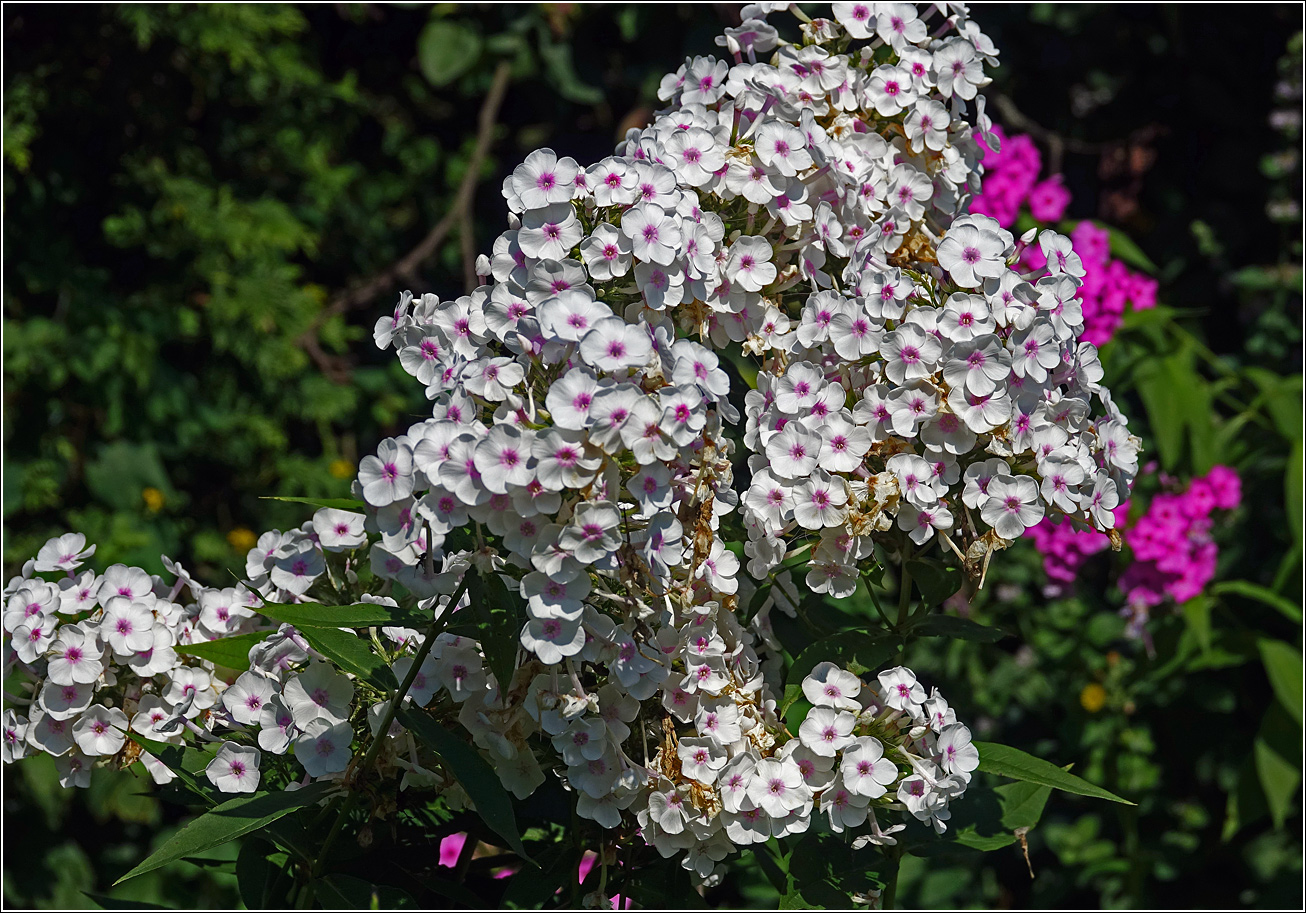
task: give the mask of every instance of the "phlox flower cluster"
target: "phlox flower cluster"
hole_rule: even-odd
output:
[[[99,757],[121,750],[120,731],[140,717],[152,737],[226,741],[208,770],[219,790],[252,791],[273,767],[278,779],[338,778],[364,743],[400,787],[437,787],[454,804],[467,796],[397,721],[382,733],[389,694],[331,667],[295,629],[256,620],[260,605],[378,602],[443,623],[462,620],[469,573],[517,595],[523,612],[509,681],[499,645],[392,625],[361,639],[404,680],[423,651],[407,701],[465,729],[514,796],[526,798],[553,773],[574,793],[580,816],[633,832],[707,881],[732,848],[807,828],[814,813],[877,844],[894,841],[875,813],[900,811],[941,831],[979,760],[967,729],[903,667],[880,673],[875,687],[826,662],[802,683],[812,709],[793,738],[776,717],[780,651],[764,616],[796,589],[780,563],[809,545],[808,588],[847,596],[877,542],[893,556],[940,541],[970,568],[1052,513],[1107,531],[1136,474],[1139,443],[1110,399],[1093,344],[1082,341],[1084,259],[1055,231],[1015,238],[991,217],[966,212],[981,181],[981,140],[995,147],[979,92],[998,53],[960,6],[836,2],[832,19],[803,20],[801,43],[786,42],[765,18],[786,3],[747,5],[743,24],[717,39],[729,58],[693,57],[660,85],[667,108],[592,167],[541,148],[504,180],[510,226],[477,263],[483,285],[454,301],[406,292],[373,335],[425,389],[432,413],[361,460],[353,491],[359,510],[324,507],[298,530],[266,532],[247,556],[245,584],[210,591],[178,569],[172,586],[132,568],[73,577],[83,540],[52,543],[9,589],[5,629],[36,684],[37,702],[75,704]],[[249,653],[250,668],[230,682],[214,680],[213,666],[168,649],[256,628],[267,634]],[[41,745],[52,723],[12,717],[18,746]],[[733,391],[725,361],[757,360],[755,389]],[[738,612],[764,582],[779,584],[746,627]],[[732,457],[742,441],[750,478],[736,490]],[[54,584],[33,575],[54,568],[75,582]],[[1021,258],[1036,246],[1044,260],[1034,268]]]
[[[1241,483],[1235,469],[1216,465],[1206,475],[1192,479],[1183,489],[1160,492],[1151,499],[1144,514],[1128,522],[1129,501],[1116,508],[1117,524],[1133,558],[1118,582],[1127,603],[1122,612],[1130,621],[1130,633],[1142,637],[1149,610],[1169,599],[1179,604],[1198,595],[1214,576],[1219,552],[1212,535],[1216,512],[1233,511],[1241,502]],[[1108,544],[1106,537],[1096,531],[1047,520],[1027,532],[1043,556],[1044,568],[1051,584],[1048,595],[1062,595],[1073,582],[1087,557],[1103,550]]]
[[[215,678],[212,664],[180,652],[190,645],[251,630],[259,599],[248,587],[204,588],[193,582],[184,568],[164,557],[164,565],[177,577],[172,584],[139,568],[115,564],[101,574],[80,568],[96,551],[79,532],[50,539],[4,589],[5,674],[20,671],[25,696],[6,695],[6,701],[22,709],[4,711],[4,760],[8,763],[34,751],[53,755],[62,785],[86,787],[94,765],[142,762],[157,783],[168,783],[174,775],[158,758],[126,739],[127,730],[157,742],[179,744],[186,735],[207,736],[217,712],[224,684]],[[251,781],[257,783],[257,760]]]
[[[984,179],[982,191],[971,202],[970,211],[991,216],[1003,227],[1009,228],[1015,224],[1023,206],[1027,206],[1032,216],[1040,222],[1056,222],[1062,218],[1071,200],[1071,195],[1061,175],[1055,174],[1041,181],[1042,157],[1031,136],[1021,134],[1009,138],[1000,125],[993,125],[992,132],[999,142],[999,148],[986,150],[984,156]]]
[[[1067,515],[1107,531],[1115,525],[1112,510],[1133,482],[1139,444],[1100,382],[1103,372],[1093,345],[1077,341],[1082,319],[1075,296],[1083,269],[1067,238],[1045,230],[1037,240],[1050,259],[1036,274],[1022,274],[1009,266],[1034,235],[1017,240],[986,216],[957,218],[937,248],[937,267],[863,269],[853,298],[822,291],[807,300],[792,346],[748,395],[746,444],[753,478],[743,501],[750,574],[761,578],[778,565],[799,536],[813,546],[807,586],[837,597],[854,592],[858,564],[871,556],[874,538],[895,528],[919,547],[937,536],[965,562],[975,546],[1001,549],[1050,512]]]
[[[1218,548],[1211,535],[1214,511],[1231,511],[1241,503],[1241,482],[1235,470],[1224,466],[1215,466],[1204,476],[1195,478],[1181,491],[1159,493],[1153,497],[1146,512],[1125,530],[1125,539],[1134,559],[1121,578],[1120,585],[1128,606],[1145,620],[1147,610],[1160,604],[1168,597],[1180,604],[1198,595],[1215,574]]]
[[[689,850],[686,862],[702,872],[734,848],[807,831],[813,815],[823,816],[835,833],[866,827],[861,843],[894,844],[903,824],[881,827],[875,811],[903,811],[943,832],[950,815],[948,803],[963,794],[979,759],[968,728],[959,722],[936,688],[928,696],[911,671],[900,666],[879,674],[876,686],[867,686],[853,673],[828,662],[817,665],[802,683],[803,694],[813,705],[797,734],[773,750],[737,725],[733,714],[719,715],[720,701],[699,702],[694,735],[676,735],[669,730],[650,767],[656,778],[634,805],[643,836],[666,857],[683,848]]]
[[[1107,535],[1090,528],[1079,527],[1060,518],[1046,518],[1027,530],[1025,536],[1031,540],[1043,557],[1043,568],[1049,582],[1044,588],[1044,594],[1052,599],[1067,594],[1088,559],[1110,547]],[[1122,501],[1114,510],[1116,529],[1124,531],[1131,501]]]
[[[672,105],[605,159],[586,168],[547,149],[534,152],[503,183],[511,224],[477,270],[490,282],[454,301],[406,295],[374,334],[425,387],[434,415],[364,459],[354,491],[366,505],[372,571],[426,600],[436,592],[435,561],[478,561],[508,578],[527,604],[520,644],[545,671],[532,679],[524,706],[562,755],[582,815],[616,826],[621,811],[648,800],[648,758],[634,761],[606,727],[625,727],[643,701],[686,726],[710,703],[769,753],[774,714],[751,637],[736,620],[741,561],[721,537],[721,518],[736,508],[727,427],[745,423],[754,460],[771,457],[771,437],[797,438],[811,453],[769,460],[782,486],[823,485],[830,493],[800,491],[813,505],[764,513],[745,507],[754,577],[765,579],[783,551],[778,538],[793,530],[823,531],[847,566],[867,556],[868,536],[900,519],[914,536],[947,513],[947,498],[901,499],[888,435],[911,440],[926,423],[951,445],[952,470],[979,440],[953,410],[989,414],[983,437],[1010,419],[988,401],[1011,373],[1004,347],[1014,328],[999,330],[981,290],[952,335],[975,351],[970,395],[960,374],[942,387],[943,356],[964,359],[937,330],[941,279],[917,259],[936,249],[973,290],[1001,276],[1016,248],[990,221],[954,220],[979,182],[977,132],[964,118],[978,91],[997,52],[960,13],[940,22],[933,37],[911,6],[839,4],[834,19],[805,23],[803,45],[784,43],[757,5],[721,41],[735,62],[695,57],[662,82],[661,97]],[[1031,338],[1030,429],[1054,460],[1076,454],[1087,413],[1063,399],[1089,395],[1100,375],[1090,351],[1074,349],[1074,315],[1036,323],[1039,290],[1010,280],[1004,287]],[[885,397],[904,385],[933,401],[911,421],[872,440],[870,412],[850,409],[887,372]],[[1119,465],[1100,471],[1090,456],[1062,499],[1076,506],[1126,483],[1131,439],[1102,421],[1102,436],[1118,440]],[[764,359],[764,370],[742,423],[718,351],[734,346]],[[974,485],[1009,494],[1013,518],[1041,511],[1027,467],[972,473]],[[849,499],[868,489],[869,458],[884,477],[868,490],[894,499],[857,530],[851,552],[835,527],[851,528]],[[913,342],[931,351],[912,362],[911,377],[888,365],[880,345],[910,348]],[[499,742],[471,727],[504,770],[526,753],[519,741]],[[705,876],[722,849],[685,860]],[[1063,436],[1049,430],[1065,413],[1074,417]],[[826,429],[836,454],[820,454]],[[767,394],[788,384],[779,406]],[[779,409],[805,417],[787,425]]]

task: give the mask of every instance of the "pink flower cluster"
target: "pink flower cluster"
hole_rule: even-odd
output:
[[[1000,141],[1000,152],[983,149],[984,178],[982,192],[973,198],[970,212],[987,214],[1009,229],[1016,221],[1022,205],[1027,203],[1034,218],[1042,222],[1055,222],[1062,218],[1071,199],[1070,193],[1064,186],[1061,175],[1054,175],[1040,182],[1038,178],[1042,164],[1041,155],[1029,135],[1007,136],[1000,126],[994,125],[992,132]]]
[[[1023,205],[1027,205],[1032,216],[1041,223],[1056,222],[1063,217],[1071,198],[1059,173],[1039,182],[1041,156],[1032,139],[1026,135],[1008,136],[995,124],[992,133],[1000,139],[1001,151],[996,153],[984,148],[984,190],[972,201],[971,212],[990,215],[1004,227],[1013,226]],[[1084,220],[1071,233],[1075,251],[1080,254],[1086,272],[1076,297],[1080,300],[1084,317],[1084,327],[1080,338],[1100,347],[1110,340],[1122,322],[1126,306],[1131,303],[1136,311],[1156,306],[1157,281],[1130,270],[1121,262],[1110,259],[1108,231]],[[1046,264],[1041,250],[1029,247],[1021,261],[1025,269],[1040,269]]]
[[[1184,491],[1157,493],[1143,515],[1128,525],[1129,501],[1115,508],[1116,528],[1121,530],[1134,559],[1119,581],[1126,600],[1125,614],[1131,618],[1131,629],[1140,634],[1149,609],[1163,602],[1167,596],[1179,604],[1199,594],[1214,575],[1219,551],[1211,536],[1212,512],[1232,510],[1241,503],[1241,482],[1235,469],[1216,465],[1204,476],[1193,479]],[[1026,534],[1044,556],[1044,569],[1050,583],[1044,592],[1053,597],[1065,594],[1086,559],[1107,548],[1109,541],[1106,534],[1049,518],[1030,528]]]
[[[1125,531],[1124,536],[1135,558],[1119,583],[1130,606],[1151,608],[1170,596],[1177,602],[1183,602],[1199,594],[1214,575],[1218,550],[1210,534],[1213,510],[1234,510],[1241,502],[1241,483],[1236,471],[1228,467],[1216,466],[1205,476],[1194,479],[1182,493],[1161,493],[1154,497],[1146,513]]]
[[[1049,582],[1044,589],[1045,596],[1056,598],[1066,594],[1077,577],[1082,566],[1090,557],[1108,548],[1109,540],[1107,535],[1094,529],[1078,527],[1060,517],[1050,516],[1026,531],[1026,536],[1032,540],[1044,559],[1044,570]],[[1128,514],[1130,502],[1126,500],[1114,509],[1116,528],[1123,528]]]

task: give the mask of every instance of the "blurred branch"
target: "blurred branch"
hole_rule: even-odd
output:
[[[1006,125],[1031,135],[1048,145],[1050,154],[1050,168],[1053,174],[1061,172],[1062,159],[1066,151],[1078,154],[1100,155],[1114,144],[1108,143],[1091,143],[1067,137],[1034,121],[1018,109],[1010,97],[1004,94],[998,94],[994,99],[994,103]]]
[[[297,341],[323,373],[336,383],[345,383],[349,377],[347,361],[343,356],[331,356],[323,351],[318,340],[318,332],[322,325],[333,316],[365,305],[392,288],[401,280],[413,280],[422,264],[435,254],[452,229],[458,228],[462,241],[464,278],[470,292],[475,286],[475,248],[471,208],[482,165],[491,145],[499,111],[511,79],[511,63],[502,60],[495,70],[491,85],[479,112],[476,141],[451,206],[444,216],[415,247],[385,270],[352,289],[338,294],[327,304]]]

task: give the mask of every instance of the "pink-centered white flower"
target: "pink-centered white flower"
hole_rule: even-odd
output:
[[[252,793],[257,790],[261,776],[259,767],[261,760],[261,753],[258,749],[248,746],[242,746],[234,742],[224,742],[215,756],[205,769],[206,778],[223,793]]]

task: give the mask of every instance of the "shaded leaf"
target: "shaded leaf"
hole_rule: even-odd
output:
[[[936,607],[960,590],[963,582],[962,574],[959,569],[945,565],[937,560],[927,559],[913,559],[906,562],[906,569],[928,605]]]
[[[142,736],[128,728],[125,732],[126,737],[139,745],[159,760],[174,773],[178,781],[192,792],[204,799],[208,804],[212,804],[210,792],[195,776],[194,771],[208,765],[208,755],[193,748],[156,741]]]
[[[399,686],[388,663],[373,650],[369,642],[352,633],[332,627],[305,626],[297,626],[297,630],[311,645],[342,670],[350,672],[379,688],[392,691]]]
[[[478,637],[490,668],[501,687],[506,690],[510,685],[515,668],[520,635],[524,622],[521,596],[517,593],[509,590],[499,574],[482,575],[472,572],[469,579],[468,592],[473,609],[480,614],[486,626],[484,635]]]
[[[546,39],[540,42],[539,50],[547,75],[563,98],[578,104],[593,105],[601,103],[604,99],[604,94],[599,88],[589,85],[582,81],[575,71],[571,44],[567,42],[553,42]]]
[[[1184,602],[1180,607],[1189,628],[1203,652],[1209,651],[1211,647],[1212,637],[1211,612],[1215,601],[1209,596],[1198,596]]]
[[[1103,228],[1108,232],[1110,253],[1117,259],[1129,265],[1153,274],[1159,272],[1158,268],[1134,241],[1124,232],[1119,229],[1099,222],[1098,227]]]
[[[1303,515],[1302,511],[1303,489],[1303,444],[1300,440],[1294,443],[1285,471],[1285,505],[1292,533],[1299,551],[1303,549]]]
[[[1013,831],[1018,828],[1032,828],[1038,823],[1051,792],[1052,787],[1028,781],[1019,781],[1000,786],[995,789],[1001,800],[1003,826]]]
[[[1251,582],[1242,580],[1219,582],[1212,587],[1212,592],[1218,595],[1232,594],[1259,601],[1277,610],[1290,620],[1300,623],[1303,619],[1302,607],[1267,588]]]
[[[1016,842],[1015,836],[1008,833],[986,836],[979,834],[974,825],[970,825],[956,832],[954,840],[957,844],[973,849],[986,852],[997,850],[1011,845]]]
[[[344,874],[330,874],[316,882],[316,892],[324,907],[329,908],[334,907],[348,909],[399,909],[416,907],[415,901],[410,894],[396,887],[375,885],[355,876]]]
[[[171,837],[156,851],[117,881],[115,885],[141,874],[160,868],[176,860],[211,849],[259,829],[287,814],[317,802],[339,784],[321,780],[294,791],[283,790],[234,798],[223,803],[195,819]]]
[[[276,852],[273,847],[263,840],[251,837],[243,842],[236,861],[235,872],[241,900],[250,910],[276,906],[266,895],[279,869],[268,857]]]
[[[410,708],[402,708],[397,715],[401,723],[415,733],[417,737],[436,753],[463,787],[475,805],[477,811],[486,824],[507,842],[508,846],[521,858],[536,865],[526,851],[518,830],[511,801],[496,773],[475,748],[451,733],[430,716]]]
[[[471,68],[480,56],[483,42],[479,33],[469,26],[457,21],[436,19],[429,22],[423,29],[418,38],[418,64],[425,78],[434,86],[443,86],[453,81]]]
[[[1007,635],[997,628],[980,624],[971,620],[951,615],[933,614],[922,617],[920,621],[910,628],[910,633],[919,636],[936,636],[982,643],[995,643]]]
[[[1275,695],[1299,726],[1303,723],[1303,688],[1304,682],[1302,653],[1286,642],[1269,639],[1259,639],[1258,646],[1261,657]]]
[[[106,894],[82,891],[83,895],[91,900],[101,908],[107,910],[127,910],[150,909],[170,910],[175,908],[167,906],[136,900],[117,898]]]
[[[1265,738],[1258,736],[1254,742],[1254,758],[1256,770],[1267,802],[1271,818],[1276,828],[1282,827],[1294,807],[1292,800],[1300,783],[1301,775],[1296,763],[1282,756]]]
[[[828,661],[847,668],[859,675],[872,671],[887,662],[896,652],[897,646],[887,634],[876,636],[859,631],[847,631],[834,634],[820,640],[801,651],[792,664],[787,677],[787,684],[798,686],[817,664]]]

